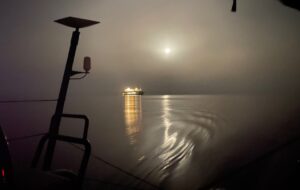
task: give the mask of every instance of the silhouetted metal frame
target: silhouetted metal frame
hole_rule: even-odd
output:
[[[233,0],[233,2],[231,10],[232,12],[236,12],[237,10],[237,1],[235,0]]]
[[[44,145],[48,141],[46,152],[44,157],[43,170],[51,170],[52,161],[57,140],[66,142],[79,144],[84,145],[85,149],[83,157],[80,168],[76,177],[77,181],[82,182],[87,166],[88,162],[91,152],[91,146],[87,139],[87,137],[89,122],[88,118],[84,115],[68,114],[63,113],[64,106],[69,84],[72,76],[83,72],[75,71],[72,70],[73,65],[80,34],[79,29],[80,28],[91,26],[99,23],[98,21],[94,21],[90,20],[72,17],[67,17],[54,21],[56,22],[75,29],[72,34],[68,56],[66,64],[59,94],[56,107],[55,112],[51,120],[50,127],[48,133],[42,137],[39,143],[32,162],[32,166],[34,169],[37,165],[42,153]],[[59,135],[59,129],[62,117],[66,117],[78,119],[83,119],[85,122],[83,136],[82,138],[72,137],[64,135]],[[89,72],[84,72],[86,74]]]
[[[67,142],[71,143],[80,144],[84,146],[84,153],[78,173],[76,182],[80,185],[82,185],[87,167],[88,162],[91,154],[91,145],[87,139],[88,128],[89,126],[89,121],[88,117],[84,115],[70,114],[61,114],[60,117],[65,117],[69,118],[82,119],[84,120],[84,130],[82,138],[73,137],[64,135],[52,135],[48,133],[42,137],[39,143],[32,162],[31,166],[32,168],[36,168],[38,164],[43,149],[46,142],[51,140]],[[53,115],[52,120],[56,119]]]
[[[49,132],[49,140],[44,160],[43,169],[46,170],[50,170],[53,158],[55,146],[56,146],[56,138],[54,138],[58,135],[60,123],[61,121],[61,117],[63,113],[64,106],[68,88],[70,80],[70,78],[72,74],[72,69],[75,55],[80,33],[78,28],[76,28],[72,35],[70,47],[69,51],[66,65],[62,82],[55,112],[53,117],[51,121]]]
[[[280,2],[286,6],[296,9],[299,11],[300,11],[300,2],[296,0],[280,0]]]
[[[70,118],[80,119],[83,119],[84,121],[84,126],[83,137],[81,138],[86,139],[87,139],[89,124],[89,120],[87,116],[86,115],[72,114],[63,114],[60,116]]]

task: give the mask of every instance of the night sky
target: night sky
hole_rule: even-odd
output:
[[[92,59],[92,67],[91,74],[82,81],[71,81],[70,92],[74,95],[120,95],[124,87],[136,85],[143,88],[147,94],[196,94],[219,93],[243,93],[250,94],[255,93],[288,94],[300,92],[299,78],[300,64],[300,12],[282,5],[278,0],[239,0],[237,13],[230,12],[232,0],[91,0],[87,1],[77,0],[52,1],[28,0],[24,1],[10,0],[1,2],[0,11],[0,21],[1,25],[0,38],[0,87],[0,99],[56,98],[59,90],[68,51],[72,29],[53,22],[54,20],[69,16],[77,17],[100,21],[98,25],[82,29],[73,69],[81,70],[83,57],[89,55]],[[170,51],[169,55],[164,52],[167,47]]]

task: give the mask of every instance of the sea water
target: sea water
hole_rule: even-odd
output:
[[[103,188],[105,184],[110,187],[146,189],[154,189],[153,186],[165,189],[196,189],[211,182],[228,170],[237,168],[262,155],[269,150],[299,135],[299,130],[296,126],[298,110],[297,97],[217,95],[145,95],[143,96],[117,96],[71,97],[66,101],[65,113],[84,114],[88,115],[90,122],[88,137],[92,145],[92,155],[88,166],[86,186],[92,189]],[[36,104],[1,105],[1,124],[6,131],[8,138],[47,131],[55,105],[48,103]],[[68,143],[58,143],[54,159],[54,168],[68,168],[77,170],[83,152]],[[31,160],[39,138],[11,142],[12,155],[16,168],[29,166]],[[80,120],[62,119],[60,133],[80,137],[82,134],[83,124]]]

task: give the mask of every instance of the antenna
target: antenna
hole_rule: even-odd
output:
[[[99,23],[101,22],[95,21],[84,19],[73,17],[67,17],[53,21],[63,25],[70,27],[75,28],[77,29],[86,27],[94,25]]]
[[[237,10],[237,1],[235,0],[233,0],[233,4],[232,7],[231,12],[236,12]]]
[[[62,117],[66,117],[78,118],[78,116],[70,114],[63,114],[65,101],[67,94],[69,83],[72,78],[71,77],[76,74],[82,73],[84,72],[74,71],[72,69],[80,34],[79,29],[82,28],[91,26],[99,23],[98,21],[94,21],[90,20],[73,17],[67,17],[60,19],[54,21],[58,23],[75,29],[73,32],[70,45],[68,56],[62,81],[58,99],[55,112],[51,121],[49,130],[47,134],[42,138],[40,142],[33,161],[33,166],[36,166],[39,158],[40,157],[45,140],[49,138],[49,140],[45,156],[44,157],[43,170],[50,170],[52,162],[57,139],[62,138],[59,140],[71,140],[61,136],[59,136],[59,130]],[[84,63],[85,74],[89,71],[90,67],[90,58],[85,58]],[[82,177],[86,168],[84,164],[81,170],[81,175]],[[84,141],[87,139],[83,139],[84,143],[89,144]],[[76,142],[80,142],[77,139]]]

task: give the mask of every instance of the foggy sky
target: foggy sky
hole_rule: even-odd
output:
[[[93,0],[85,1],[77,0],[49,1],[29,0],[23,1],[12,0],[1,2],[0,11],[1,30],[0,35],[0,86],[0,99],[35,98],[53,98],[57,97],[67,56],[72,29],[53,22],[53,20],[69,16],[85,18],[99,21],[102,23],[82,30],[73,69],[81,69],[83,57],[89,55],[92,59],[92,67],[91,74],[82,81],[71,81],[69,94],[76,95],[120,94],[124,87],[138,85],[150,94],[223,93],[291,93],[300,92],[300,86],[298,81],[300,68],[300,12],[284,6],[275,0],[238,0],[238,13],[230,13],[232,0]],[[171,55],[165,56],[162,49],[169,46],[172,50]]]

